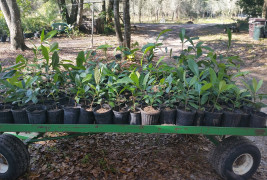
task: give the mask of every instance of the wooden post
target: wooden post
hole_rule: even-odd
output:
[[[91,48],[93,48],[93,42],[94,28],[94,4],[95,4],[93,1],[92,6],[92,25],[91,38]]]

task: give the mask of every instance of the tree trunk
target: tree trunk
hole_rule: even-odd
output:
[[[112,18],[113,16],[112,13],[113,15],[114,4],[114,0],[109,0],[108,9],[108,23],[112,22]]]
[[[0,7],[3,13],[9,29],[10,33],[10,37],[11,45],[12,49],[16,50],[20,49],[24,51],[24,50],[29,49],[25,44],[21,24],[20,11],[17,4],[16,0],[0,0]]]
[[[124,45],[123,44],[123,40],[121,28],[120,22],[119,11],[119,0],[114,0],[114,17],[115,29],[117,38],[120,46]]]
[[[124,0],[123,3],[123,11],[124,27],[124,46],[130,48],[131,42],[131,31],[130,14],[130,4],[129,0]]]
[[[267,21],[267,0],[264,0],[264,3],[262,13],[262,18],[265,18]]]
[[[67,9],[66,2],[65,0],[58,0],[58,4],[62,18],[62,20],[67,22],[67,24],[74,24],[76,22],[78,13],[78,0],[71,0],[72,5],[71,10],[71,11],[70,15]]]
[[[142,0],[139,0],[138,8],[139,12],[138,13],[139,19],[139,23],[142,23]]]
[[[71,0],[72,4],[71,13],[70,14],[69,21],[66,22],[69,24],[73,24],[77,21],[78,9],[78,2],[80,1],[76,0]]]
[[[84,0],[80,0],[79,3],[78,9],[77,22],[78,27],[82,24],[83,20],[82,15],[83,17],[83,10],[84,4],[83,6]]]
[[[106,22],[106,5],[105,0],[103,0],[102,3],[102,10],[104,22]]]

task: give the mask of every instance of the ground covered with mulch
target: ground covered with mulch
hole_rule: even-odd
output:
[[[209,164],[207,156],[212,145],[203,136],[173,135],[166,134],[158,135],[154,134],[150,135],[146,134],[95,134],[75,139],[67,139],[34,144],[30,146],[31,160],[31,165],[29,173],[25,175],[22,179],[78,179],[147,179],[189,179],[204,180],[220,179],[216,173]]]

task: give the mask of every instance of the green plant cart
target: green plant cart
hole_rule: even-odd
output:
[[[217,146],[211,154],[212,164],[213,166],[220,176],[226,179],[248,179],[255,173],[260,163],[261,158],[261,154],[257,146],[248,139],[242,136],[267,136],[267,128],[236,128],[192,126],[177,126],[149,125],[145,126],[129,125],[105,125],[89,124],[83,125],[77,124],[71,125],[73,124],[0,124],[0,179],[15,179],[24,174],[28,169],[30,158],[27,146],[32,143],[40,141],[52,140],[72,137],[86,135],[90,133],[152,133],[156,134],[160,133],[204,135]],[[47,132],[71,132],[69,136],[50,137],[44,138],[43,134]],[[37,132],[31,137],[23,135],[18,132],[26,132],[30,133]],[[12,135],[8,132],[17,132]]]

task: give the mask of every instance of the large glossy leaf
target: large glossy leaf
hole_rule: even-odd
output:
[[[48,50],[45,46],[41,45],[42,52],[42,56],[43,55],[45,59],[47,64],[49,63],[49,55]]]
[[[191,71],[197,76],[199,76],[199,68],[197,64],[193,59],[189,59],[188,61],[188,65]]]
[[[77,67],[82,67],[84,62],[85,62],[85,56],[84,51],[80,51],[82,52],[79,52],[77,58],[76,59],[76,63]]]
[[[162,35],[170,31],[173,31],[171,29],[167,29],[162,31],[161,31],[156,40],[156,43]]]

